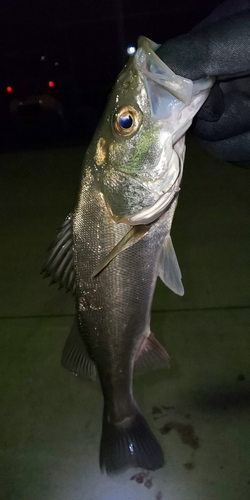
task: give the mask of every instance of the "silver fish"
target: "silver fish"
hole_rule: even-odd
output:
[[[76,374],[93,380],[98,373],[104,399],[103,423],[100,450],[100,468],[110,474],[132,466],[152,470],[159,468],[165,463],[162,450],[133,398],[132,382],[134,369],[165,366],[169,359],[168,354],[155,338],[150,329],[150,309],[158,274],[167,286],[180,295],[184,293],[180,271],[171,240],[170,231],[181,182],[185,152],[185,132],[190,125],[193,117],[206,98],[213,83],[209,78],[195,83],[174,74],[154,53],[158,45],[143,37],[139,37],[137,53],[133,55],[117,79],[100,123],[85,156],[78,200],[74,213],[68,216],[58,234],[43,271],[45,276],[52,275],[52,280],[73,291],[76,301],[76,317],[62,354],[62,365]]]

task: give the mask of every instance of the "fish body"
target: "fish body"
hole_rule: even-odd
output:
[[[128,225],[115,223],[109,215],[104,201],[96,189],[90,171],[84,179],[84,192],[73,218],[74,245],[76,257],[77,307],[79,330],[86,346],[90,357],[95,363],[103,392],[105,407],[103,422],[103,436],[100,459],[101,467],[105,467],[109,473],[126,465],[128,457],[110,453],[108,425],[122,428],[140,417],[132,392],[132,380],[135,360],[150,348],[150,309],[158,271],[158,262],[166,232],[169,231],[176,202],[173,202],[171,209],[152,225],[145,236],[115,257],[95,278],[91,279],[92,272],[99,263],[131,229]],[[150,452],[144,456],[142,461],[138,463],[136,443],[131,434],[130,440],[135,449],[134,454],[129,450],[129,464],[146,468],[158,468],[163,462],[162,454],[159,447],[157,458],[152,452],[155,462],[151,462]],[[159,348],[159,361],[167,361],[168,357],[164,350]]]
[[[160,366],[168,361],[169,356],[150,331],[150,309],[158,274],[168,286],[177,293],[183,294],[181,275],[170,237],[170,231],[181,182],[185,150],[184,134],[207,95],[212,84],[211,80],[198,83],[198,89],[195,94],[193,83],[174,75],[154,53],[155,44],[141,36],[137,51],[118,78],[110,97],[102,119],[86,154],[77,205],[73,214],[68,217],[62,227],[52,248],[44,273],[74,292],[76,300],[76,318],[63,352],[62,364],[74,373],[92,379],[98,374],[104,398],[103,426],[100,450],[100,467],[110,474],[130,466],[153,470],[162,466],[164,462],[162,450],[137,406],[133,396],[132,384],[134,369],[155,365]]]

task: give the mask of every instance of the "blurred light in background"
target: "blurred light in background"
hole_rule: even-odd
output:
[[[41,56],[41,61],[43,62],[45,60],[45,56]]]
[[[10,93],[11,93],[13,89],[12,88],[11,86],[7,86],[6,89],[7,92]]]
[[[130,55],[134,54],[136,52],[136,48],[133,46],[129,46],[127,49],[127,53]]]
[[[49,81],[48,84],[49,87],[52,88],[56,85],[55,84],[53,81]]]

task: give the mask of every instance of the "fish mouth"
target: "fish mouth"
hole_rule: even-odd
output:
[[[141,35],[138,40],[138,48],[135,54],[135,66],[138,71],[142,73],[147,83],[152,82],[161,87],[180,102],[184,103],[185,105],[190,104],[193,91],[193,84],[192,80],[180,76],[174,73],[159,57],[155,51],[161,46],[148,38]],[[150,101],[151,101],[150,90],[150,86],[147,87],[148,92]],[[151,108],[154,109],[153,101]],[[152,101],[155,99],[152,95]]]
[[[181,109],[190,105],[194,96],[200,94],[207,95],[215,81],[215,78],[210,76],[193,81],[174,73],[159,57],[155,52],[160,45],[145,37],[141,36],[138,40],[138,48],[134,56],[134,63],[137,70],[143,77],[147,91],[153,119],[157,120],[161,119],[165,119],[172,115],[175,110]]]

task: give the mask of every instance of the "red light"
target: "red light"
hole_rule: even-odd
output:
[[[7,92],[10,93],[11,93],[13,89],[12,88],[11,86],[7,86],[6,89]]]
[[[56,85],[55,84],[53,81],[49,81],[48,84],[49,87],[52,88]]]

